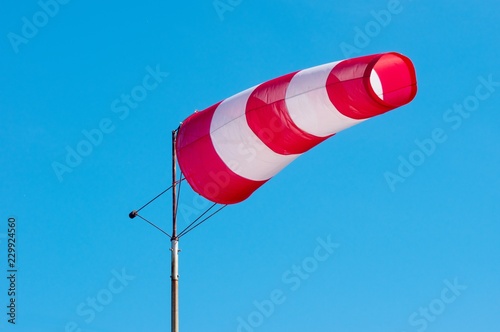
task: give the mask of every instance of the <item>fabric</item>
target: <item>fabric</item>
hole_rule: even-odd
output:
[[[408,103],[415,97],[417,90],[415,68],[407,57],[397,53],[383,53],[335,62],[303,70],[274,79],[239,93],[187,118],[180,126],[176,140],[176,151],[179,165],[187,181],[196,192],[211,201],[223,204],[238,203],[249,197],[252,193],[296,158],[332,135],[355,124]]]

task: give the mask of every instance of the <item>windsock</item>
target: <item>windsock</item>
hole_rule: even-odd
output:
[[[415,97],[417,90],[415,69],[410,59],[400,54],[391,52],[343,60],[291,73],[266,82],[232,96],[204,110],[193,114],[183,121],[178,130],[175,145],[179,166],[190,186],[200,195],[213,202],[224,204],[231,204],[241,202],[296,158],[329,137],[340,131],[370,118],[408,103]]]

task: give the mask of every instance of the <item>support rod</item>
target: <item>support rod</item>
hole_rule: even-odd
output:
[[[178,295],[178,281],[179,277],[178,272],[178,255],[179,251],[178,247],[177,228],[177,198],[176,175],[176,156],[175,145],[177,132],[175,129],[172,133],[172,224],[171,249],[171,332],[179,332],[179,310],[178,306],[179,302]]]

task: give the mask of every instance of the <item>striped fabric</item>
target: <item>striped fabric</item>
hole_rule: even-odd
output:
[[[239,93],[187,118],[181,125],[177,134],[176,149],[179,165],[187,181],[196,192],[214,202],[226,204],[238,203],[250,196],[254,191],[300,155],[334,134],[369,118],[383,113],[410,102],[416,94],[416,77],[413,65],[407,57],[396,53],[384,53],[335,62],[303,70],[274,79]]]

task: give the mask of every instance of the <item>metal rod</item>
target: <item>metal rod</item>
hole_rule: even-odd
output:
[[[178,247],[177,226],[177,222],[176,218],[177,214],[177,199],[176,176],[176,156],[175,145],[177,132],[175,129],[172,133],[172,226],[171,249],[171,332],[179,332],[179,311],[178,306],[179,302],[178,295],[178,281],[179,277],[178,272],[178,255],[179,251]]]
[[[172,296],[171,301],[171,328],[172,332],[179,332],[179,321],[178,298],[178,251],[179,253],[178,244],[178,240],[173,238],[172,237],[171,244],[171,258],[172,262],[171,291]]]

